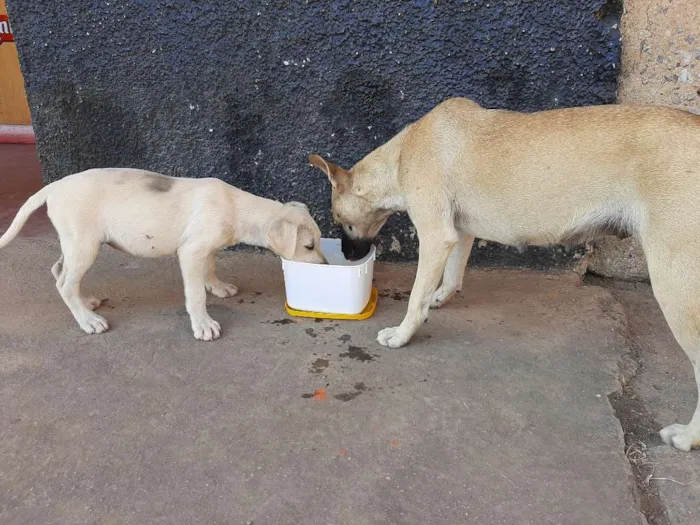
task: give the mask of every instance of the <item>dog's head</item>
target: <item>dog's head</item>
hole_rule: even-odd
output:
[[[267,240],[269,248],[274,252],[287,260],[321,264],[327,264],[327,261],[320,248],[321,231],[304,204],[296,202],[289,202],[284,205],[281,212],[275,217],[269,230]]]
[[[377,208],[370,197],[370,188],[361,186],[353,177],[351,173],[331,162],[324,159],[318,155],[310,155],[308,159],[312,166],[319,168],[326,173],[332,186],[332,211],[334,221],[342,227],[342,252],[348,260],[357,260],[367,255],[379,232],[393,211],[387,209]]]

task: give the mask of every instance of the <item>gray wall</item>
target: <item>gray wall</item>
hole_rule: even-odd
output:
[[[45,180],[51,181],[86,168],[104,166],[141,167],[177,176],[221,178],[239,187],[270,198],[306,201],[326,234],[334,231],[329,215],[329,189],[324,176],[306,165],[305,156],[312,151],[325,154],[347,168],[446,97],[467,96],[488,107],[527,110],[614,102],[620,53],[618,0],[540,0],[406,1],[279,1],[71,0],[7,0],[24,74]],[[547,265],[568,261],[560,251],[529,249],[524,254],[490,245],[473,252],[476,264]],[[395,217],[386,227],[382,242],[385,257],[413,258],[416,246],[406,217]],[[401,253],[388,249],[396,239]]]

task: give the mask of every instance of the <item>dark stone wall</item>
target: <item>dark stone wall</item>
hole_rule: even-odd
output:
[[[130,0],[7,0],[24,74],[44,176],[47,182],[90,167],[121,166],[145,168],[176,176],[221,178],[238,187],[273,199],[306,201],[325,233],[335,232],[329,217],[330,189],[323,174],[307,166],[306,154],[317,151],[348,167],[447,97],[467,96],[488,107],[527,110],[614,102],[620,58],[619,0],[586,0],[356,1]],[[568,256],[556,250],[528,249],[524,254],[491,245],[474,251],[474,263],[541,266],[567,262]],[[384,258],[414,258],[416,245],[407,217],[394,217],[382,234]]]

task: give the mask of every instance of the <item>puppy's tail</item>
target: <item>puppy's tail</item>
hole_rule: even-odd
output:
[[[0,237],[0,249],[7,245],[10,241],[16,237],[31,215],[34,212],[44,204],[48,198],[50,185],[43,188],[38,192],[31,196],[20,209],[14,219],[7,231]]]

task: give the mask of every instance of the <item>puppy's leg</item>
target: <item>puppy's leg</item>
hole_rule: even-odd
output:
[[[442,280],[442,284],[432,296],[430,308],[438,308],[445,304],[455,293],[461,291],[462,287],[465,270],[467,265],[474,240],[474,237],[460,233],[459,242],[453,247],[447,260]]]
[[[379,332],[377,339],[380,344],[394,348],[400,347],[407,344],[416,331],[427,319],[432,295],[436,289],[444,269],[450,252],[458,240],[457,231],[443,228],[439,229],[433,228],[430,234],[421,235],[422,230],[418,228],[419,242],[419,258],[417,272],[409,301],[407,313],[400,326],[387,328]]]
[[[58,281],[61,274],[63,270],[63,267],[64,257],[62,253],[58,261],[52,266],[51,271],[52,274],[57,281]]]
[[[206,341],[217,339],[221,331],[219,323],[211,318],[207,313],[206,304],[205,274],[207,269],[208,252],[198,247],[184,246],[177,250],[183,277],[187,312],[190,316],[191,324],[195,338]]]
[[[58,281],[62,279],[63,273],[63,266],[64,258],[63,253],[58,261],[52,266],[51,270],[52,274],[56,280],[58,285]],[[101,300],[91,297],[87,299],[83,298],[85,305],[89,310],[94,310],[101,305]]]
[[[94,297],[91,297],[87,298],[83,298],[84,303],[87,308],[92,311],[96,309],[100,306],[102,302],[101,300]]]
[[[216,253],[211,253],[207,259],[207,268],[205,280],[205,286],[207,291],[218,297],[223,298],[232,297],[238,293],[238,289],[235,285],[220,281],[216,275],[215,267],[216,261]]]
[[[100,246],[98,241],[91,242],[85,237],[61,235],[59,231],[63,255],[51,270],[58,273],[56,285],[61,296],[80,326],[86,333],[93,334],[104,332],[108,329],[108,324],[104,318],[91,311],[86,300],[81,296],[80,289],[81,280],[96,258]]]

